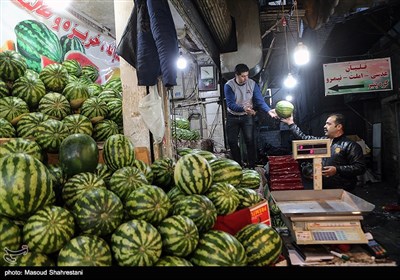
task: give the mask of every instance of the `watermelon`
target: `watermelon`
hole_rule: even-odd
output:
[[[43,96],[39,102],[38,109],[38,111],[52,118],[57,120],[61,120],[71,113],[71,107],[69,102],[64,95],[61,94],[56,92],[48,92],[47,94]]]
[[[35,134],[35,138],[36,142],[40,145],[43,150],[47,152],[54,153],[58,152],[61,144],[64,139],[69,135],[69,131],[67,127],[61,121],[53,119],[49,119],[39,124],[36,129]]]
[[[98,79],[99,75],[99,71],[98,68],[92,65],[84,65],[86,66],[82,66],[82,68],[81,75],[84,76],[88,77],[90,81],[94,82]]]
[[[0,118],[0,138],[11,138],[16,136],[16,130],[12,124],[10,122],[3,118]]]
[[[128,166],[119,169],[113,173],[109,181],[110,190],[119,196],[121,200],[125,202],[128,196],[135,190],[140,187],[144,185],[148,185],[148,182],[145,176],[139,169],[135,167]]]
[[[163,256],[156,262],[154,266],[171,266],[175,267],[188,266],[193,266],[193,264],[187,260],[183,258],[175,256]]]
[[[153,184],[157,185],[165,190],[169,190],[171,186],[174,182],[174,174],[175,166],[176,164],[174,160],[170,158],[160,158],[162,159],[157,159],[151,164],[151,168],[153,171]]]
[[[26,267],[50,267],[55,266],[54,262],[50,257],[45,254],[34,252],[27,252],[26,254],[20,255],[19,256],[15,258],[15,262],[11,264],[11,266]],[[28,246],[26,249],[28,250]]]
[[[133,166],[135,158],[135,152],[134,147],[132,143],[129,138],[122,134],[116,134],[108,137],[104,143],[103,150],[103,157],[105,162],[110,169],[114,171],[126,166]]]
[[[241,229],[235,236],[241,243],[245,248],[249,266],[266,266],[274,264],[282,252],[283,242],[279,234],[271,227],[265,224],[261,223],[257,223],[255,224],[250,224]]]
[[[255,190],[246,188],[238,188],[237,190],[239,194],[240,203],[239,204],[238,208],[240,209],[250,207],[260,202],[261,202],[262,198]]]
[[[245,249],[243,246],[235,237],[228,233],[222,231],[214,230],[210,230],[202,235],[200,239],[197,247],[191,256],[190,260],[194,265],[199,266],[247,266],[247,258]]]
[[[27,104],[25,101],[18,97],[11,96],[7,96],[7,97],[0,98],[0,118],[3,118],[10,122],[11,124],[16,125],[20,119],[24,114],[29,113],[29,109]]]
[[[119,266],[151,266],[155,264],[161,256],[162,250],[162,241],[161,236],[157,229],[149,223],[143,220],[138,220],[134,219],[120,225],[114,232],[111,237],[111,247],[114,258]]]
[[[0,248],[3,248],[4,251],[6,248],[13,251],[16,251],[20,249],[21,241],[21,229],[10,219],[4,217],[0,217]],[[8,256],[8,257],[4,254],[0,259],[0,266],[4,266],[8,264],[7,260],[12,261],[11,256]]]
[[[185,194],[203,194],[208,190],[212,183],[212,170],[209,164],[206,159],[202,156],[197,154],[192,153],[183,156],[177,161],[174,172],[174,181],[176,186]]]
[[[65,117],[62,121],[68,129],[71,134],[80,134],[78,133],[86,134],[90,136],[92,135],[93,130],[93,126],[90,120],[86,117],[80,114],[72,114],[74,115],[69,115]]]
[[[107,117],[108,113],[108,107],[106,102],[97,97],[90,97],[84,101],[80,109],[80,113],[88,118],[93,122],[91,123],[96,123],[102,120]]]
[[[130,193],[126,200],[125,204],[124,204],[128,217],[132,219],[139,219],[144,220],[154,225],[156,225],[160,222],[165,218],[166,218],[171,208],[171,204],[167,195],[162,189],[156,186],[149,185],[145,185],[138,188]]]
[[[235,187],[239,186],[242,179],[242,168],[239,163],[231,159],[225,158],[218,158],[210,161],[210,165],[212,169],[212,173],[213,177],[212,182],[217,183],[221,182],[224,183],[229,183]]]
[[[105,188],[93,188],[95,189],[90,189],[82,193],[73,206],[71,210],[81,231],[85,234],[88,234],[102,236],[110,234],[121,224],[123,216],[123,204],[117,195]]]
[[[60,64],[50,64],[46,66],[45,66],[39,74],[39,77],[43,82],[45,86],[47,91],[62,92],[67,84],[68,82],[68,76],[69,76],[68,72],[66,68]]]
[[[24,75],[27,68],[27,65],[25,60],[23,56],[19,53],[13,50],[6,50],[2,52],[0,52],[0,78],[4,80],[5,81],[10,81],[12,82],[16,80],[20,77]]]
[[[72,109],[76,109],[80,108],[85,100],[89,98],[89,92],[86,84],[82,83],[78,80],[79,81],[71,82],[67,83],[67,84],[63,90],[62,93],[67,99],[70,103]]]
[[[7,85],[4,81],[0,79],[0,98],[5,97],[10,95],[10,90]]]
[[[27,154],[18,153],[5,156],[0,159],[0,215],[12,218],[25,218],[31,215],[51,201],[54,197],[52,181],[51,176],[45,165],[35,158]]]
[[[40,123],[45,121],[51,118],[47,115],[39,112],[32,112],[23,115],[18,122],[16,127],[17,131],[17,135],[20,137],[31,138],[35,135],[37,127]]]
[[[242,172],[242,181],[241,179],[240,187],[244,188],[257,189],[260,187],[261,180],[261,176],[256,170],[248,169],[244,169]]]
[[[78,61],[74,60],[66,60],[62,62],[62,64],[67,70],[70,76],[80,77],[79,76],[81,75],[81,66]]]
[[[73,215],[67,210],[61,207],[55,206],[47,206],[29,217],[23,227],[23,236],[24,244],[28,245],[30,251],[47,254],[53,253],[60,250],[73,236],[75,231],[75,224]]]
[[[199,235],[198,230],[194,222],[189,218],[185,216],[179,215],[174,215],[167,218],[160,222],[157,228],[161,235],[163,246],[163,251],[166,254],[181,257],[185,257],[192,253],[196,247],[198,243],[199,239]]]
[[[0,145],[0,158],[6,155],[14,153],[23,153],[28,154],[34,157],[40,161],[43,161],[43,155],[41,147],[34,141],[29,139],[21,138],[14,138],[7,141],[7,142]]]
[[[112,266],[112,254],[109,246],[105,240],[97,236],[89,235],[91,236],[81,236],[74,238],[69,241],[60,251],[58,255],[57,262],[57,266],[69,266],[67,267],[76,266]]]
[[[99,153],[97,144],[91,136],[87,134],[81,133],[76,133],[68,136],[62,141],[59,150],[59,162],[64,174],[68,177],[70,177],[76,174],[84,172],[94,172],[97,166],[99,157]]]
[[[235,187],[228,183],[216,183],[211,186],[206,195],[213,203],[217,211],[217,215],[227,215],[233,213],[239,205],[240,201],[239,197],[239,193]]]
[[[145,176],[149,184],[151,184],[153,180],[153,172],[150,166],[151,165],[149,165],[143,161],[138,159],[135,159],[134,164],[134,166],[140,170]]]
[[[41,65],[41,56],[45,56],[54,61],[60,63],[63,55],[61,45],[56,34],[51,30],[45,24],[35,20],[21,20],[14,28],[16,36],[17,48],[18,52],[27,60],[28,68],[39,72],[42,70]]]
[[[13,83],[12,90],[12,95],[20,98],[24,100],[27,104],[30,109],[36,109],[38,106],[41,99],[46,93],[46,89],[44,83],[39,79],[30,79],[25,76],[21,76]]]
[[[93,138],[97,141],[101,142],[102,141],[106,141],[110,136],[118,134],[121,134],[119,129],[118,124],[111,120],[105,119],[100,121],[99,121],[94,124],[93,133]]]
[[[201,233],[206,232],[211,229],[214,225],[216,221],[217,217],[217,211],[214,205],[210,199],[204,195],[193,194],[186,196],[179,201],[174,205],[173,211],[173,215],[182,215],[187,217],[193,220],[197,227],[200,234]]]
[[[284,100],[278,101],[275,107],[275,111],[280,118],[287,118],[291,116],[293,112],[294,108],[294,106],[291,102]]]
[[[172,205],[174,206],[175,204],[176,203],[186,196],[186,194],[182,193],[180,189],[176,186],[175,186],[171,188],[167,193],[168,196]]]
[[[113,173],[107,166],[106,164],[102,163],[98,163],[98,164],[94,173],[100,178],[104,181],[107,187],[108,189],[109,187],[109,182]]]

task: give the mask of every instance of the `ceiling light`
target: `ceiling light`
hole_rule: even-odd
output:
[[[286,88],[294,88],[297,84],[297,80],[295,79],[291,73],[289,73],[287,77],[284,81],[284,84]]]
[[[291,95],[287,95],[285,98],[285,100],[290,102],[291,101],[293,100],[293,96]]]
[[[181,52],[179,57],[176,63],[177,68],[182,70],[186,68],[187,66],[187,61],[185,57],[183,57],[182,52]]]
[[[294,54],[294,60],[296,65],[304,65],[308,63],[310,59],[310,54],[307,47],[301,42],[299,42],[295,49]]]

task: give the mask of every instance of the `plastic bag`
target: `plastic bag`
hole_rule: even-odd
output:
[[[139,102],[138,110],[141,115],[146,127],[150,130],[153,135],[154,139],[157,144],[161,143],[164,136],[165,130],[163,111],[162,104],[162,98],[158,95],[156,86],[150,88],[150,93],[141,99]]]

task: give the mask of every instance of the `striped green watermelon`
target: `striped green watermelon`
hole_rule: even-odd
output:
[[[110,169],[114,171],[126,166],[133,166],[135,158],[135,152],[133,144],[129,138],[122,134],[116,134],[108,137],[104,143],[103,150],[103,157],[105,162]]]
[[[192,153],[181,157],[177,162],[175,167],[174,174],[174,181],[176,186],[185,194],[203,194],[208,190],[212,183],[212,170],[210,165],[204,157],[200,155]]]
[[[125,202],[129,195],[135,190],[144,185],[148,185],[149,184],[145,176],[138,168],[131,166],[126,166],[115,171],[112,175],[109,181],[109,189],[119,196],[122,201]]]
[[[29,113],[29,109],[27,104],[25,101],[18,97],[11,96],[7,96],[7,97],[0,98],[0,118],[3,118],[10,122],[11,124],[16,125],[20,119],[24,114]]]
[[[175,204],[176,203],[186,196],[186,194],[182,193],[180,189],[176,186],[175,186],[171,188],[167,193],[168,196],[172,205],[174,206]]]
[[[89,98],[89,92],[86,84],[77,81],[75,82],[71,82],[66,84],[65,88],[63,89],[62,93],[66,98],[69,102],[72,109],[76,109],[80,108],[85,100]]]
[[[175,215],[167,218],[160,222],[157,228],[161,235],[163,246],[163,252],[169,255],[181,257],[185,257],[192,253],[196,247],[198,243],[199,239],[199,235],[198,230],[194,222],[189,218],[185,216],[179,215]]]
[[[212,201],[217,211],[217,215],[227,215],[232,213],[236,210],[239,205],[240,201],[239,197],[239,193],[235,187],[228,183],[214,183],[209,189],[205,195]]]
[[[119,99],[123,99],[122,98],[121,92],[118,91],[114,89],[109,88],[107,89],[103,89],[103,90],[98,96],[99,98],[107,103],[110,101],[115,99],[115,98]]]
[[[29,68],[39,72],[42,70],[41,65],[41,57],[44,56],[56,62],[60,63],[63,59],[63,54],[60,42],[56,34],[48,28],[45,24],[35,20],[22,20],[14,28],[17,39],[17,50],[24,58],[25,56]]]
[[[95,189],[90,189],[82,193],[73,206],[71,210],[80,229],[85,234],[104,236],[110,234],[121,224],[123,216],[123,204],[117,195],[105,188],[93,188]]]
[[[153,265],[156,266],[165,266],[182,267],[193,266],[193,264],[189,261],[183,258],[175,256],[163,256]]]
[[[44,151],[52,153],[57,153],[59,150],[61,144],[65,138],[69,135],[69,131],[67,127],[61,121],[53,119],[48,120],[43,122],[38,125],[36,129],[35,138],[36,142],[41,146]]]
[[[62,64],[68,72],[69,74],[69,76],[80,77],[82,68],[79,62],[75,60],[64,60],[62,63]]]
[[[20,255],[16,257],[16,259],[15,263],[12,263],[11,266],[26,267],[50,267],[55,266],[54,262],[50,257],[45,254],[34,252],[27,252],[26,254]]]
[[[68,72],[66,68],[60,64],[54,63],[56,64],[50,64],[44,67],[40,73],[39,72],[39,77],[43,82],[45,86],[47,91],[62,92],[67,84],[68,82],[68,76],[69,76]]]
[[[31,69],[27,69],[25,72],[24,76],[29,79],[32,80],[40,80],[39,75],[39,73]]]
[[[6,83],[2,80],[0,78],[0,98],[5,97],[10,95],[10,90]]]
[[[62,94],[55,92],[49,92],[39,101],[38,110],[38,111],[49,116],[54,119],[59,120],[61,120],[71,113],[71,107],[69,101]]]
[[[214,205],[211,200],[204,195],[192,194],[194,195],[188,195],[174,205],[173,211],[173,215],[181,215],[186,216],[191,219],[196,225],[198,229],[199,233],[204,233],[211,229],[214,225],[216,221],[217,217],[217,211]]]
[[[80,235],[70,240],[60,251],[58,255],[57,262],[57,266],[63,267],[64,266],[72,267],[73,266],[112,266],[112,254],[109,246],[105,240],[97,236],[90,235],[86,236]]]
[[[239,186],[242,179],[242,167],[235,161],[231,159],[225,158],[218,158],[210,161],[210,165],[212,169],[213,183],[220,183],[218,182],[229,183],[235,187]]]
[[[113,89],[119,92],[121,92],[123,91],[122,82],[120,77],[116,77],[118,78],[113,78],[108,81],[104,84],[104,89]]]
[[[291,102],[284,100],[278,101],[275,107],[275,110],[277,114],[280,118],[287,118],[291,116],[293,112],[294,108],[294,106]]]
[[[188,147],[179,147],[181,148],[177,148],[177,153],[179,156],[183,156],[185,155],[193,152],[193,149]]]
[[[250,224],[241,229],[235,236],[241,243],[245,248],[248,261],[248,265],[253,266],[266,266],[274,264],[280,255],[282,251],[283,244],[282,240],[280,236],[273,228],[262,223],[258,223],[254,224]]]
[[[161,256],[162,250],[162,244],[161,235],[153,225],[143,220],[135,220],[135,219],[120,225],[114,232],[111,237],[111,247],[114,258],[119,266],[151,266],[155,264]]]
[[[122,99],[116,98],[114,98],[107,103],[108,113],[108,118],[112,120],[118,124],[122,124],[123,123],[122,104]]]
[[[165,218],[166,218],[171,208],[171,204],[167,195],[162,189],[156,186],[150,185],[145,185],[133,190],[127,198],[124,205],[126,211],[128,215],[131,219],[139,219],[144,220],[154,225],[156,225],[160,222]]]
[[[20,137],[29,138],[33,138],[36,132],[37,127],[40,123],[45,121],[51,118],[47,115],[39,112],[29,112],[31,113],[24,114],[20,119],[18,122],[16,127],[17,131],[17,135]]]
[[[4,80],[5,81],[10,81],[12,82],[18,79],[19,77],[23,76],[27,68],[27,65],[25,60],[23,56],[19,53],[15,51],[11,50],[6,50],[2,52],[0,52],[0,78]]]
[[[0,118],[0,138],[11,138],[16,136],[16,130],[12,124],[10,122],[3,118]]]
[[[103,86],[99,84],[95,83],[92,83],[88,85],[88,89],[90,97],[95,97],[99,95],[103,90]]]
[[[256,170],[248,169],[244,169],[242,172],[242,179],[240,184],[239,187],[244,188],[254,189],[258,189],[260,186],[261,180],[261,176]]]
[[[214,230],[210,230],[201,236],[197,247],[191,256],[190,260],[194,265],[199,266],[247,266],[247,258],[245,249],[243,246],[235,237],[228,233],[222,231]]]
[[[209,163],[212,160],[216,159],[217,157],[216,155],[209,151],[203,150],[193,150],[192,153],[197,154],[203,156]]]
[[[87,134],[79,133],[75,133],[67,136],[61,143],[59,149],[59,162],[64,174],[68,177],[70,177],[76,174],[84,172],[94,172],[97,166],[99,157],[98,147],[97,144],[91,136]]]
[[[13,220],[4,217],[0,217],[0,248],[3,248],[3,252],[6,248],[13,251],[16,251],[20,249],[22,239],[21,236],[21,229],[15,224]],[[3,253],[0,259],[0,266],[5,266],[8,264],[7,260],[11,261],[10,260],[11,255],[7,258]]]
[[[97,97],[90,97],[84,101],[80,109],[80,113],[88,118],[93,122],[91,123],[96,123],[106,118],[109,112],[109,110],[107,104],[103,101]]]
[[[25,218],[32,214],[45,205],[54,198],[53,187],[51,177],[45,165],[35,158],[29,155],[21,153],[6,155],[0,159],[0,215],[12,218]]]
[[[95,171],[94,170],[94,174],[98,176],[99,178],[103,179],[108,189],[109,187],[109,182],[113,173],[107,166],[106,164],[102,163],[98,163],[98,164]]]
[[[63,57],[64,57],[66,53],[72,50],[73,51],[78,51],[84,53],[85,53],[85,49],[82,43],[82,42],[79,38],[75,37],[70,38],[69,35],[64,35],[60,37],[60,42],[63,52]]]
[[[90,189],[102,188],[106,188],[104,181],[96,175],[92,173],[88,172],[85,172],[74,175],[66,181],[62,190],[62,198],[67,208],[71,208],[75,203],[82,195],[86,191]]]
[[[100,142],[105,141],[110,137],[114,135],[121,134],[119,129],[118,124],[111,120],[105,119],[100,121],[99,121],[94,124],[93,133],[93,137],[96,141]]]
[[[55,206],[47,206],[33,214],[26,222],[23,227],[23,240],[24,244],[27,244],[30,251],[47,254],[53,253],[60,250],[74,235],[75,227],[74,217],[69,211],[61,207]]]
[[[9,154],[18,153],[23,153],[28,154],[34,157],[40,161],[43,161],[43,155],[42,150],[38,143],[37,143],[33,140],[22,138],[13,138],[6,142],[7,143],[0,144],[0,158]]]
[[[38,106],[41,99],[46,93],[46,89],[43,83],[40,79],[30,79],[24,76],[22,76],[16,80],[13,84],[12,89],[12,95],[20,98],[24,100],[27,104],[30,109],[36,109]]]
[[[153,172],[150,166],[151,165],[149,165],[143,161],[138,159],[135,159],[134,164],[134,166],[140,170],[145,176],[149,184],[152,184],[153,180],[153,176],[154,176]]]
[[[81,75],[84,76],[88,77],[92,82],[95,82],[99,76],[99,70],[95,67],[91,65],[84,65],[86,66],[82,66],[82,70]]]
[[[156,159],[150,166],[153,171],[153,184],[154,184],[168,191],[172,186],[174,183],[174,172],[176,164],[174,160],[170,158],[162,158],[160,159]]]
[[[62,121],[68,129],[70,134],[76,134],[80,133],[85,134],[91,136],[93,131],[93,126],[91,121],[86,117],[80,114],[73,114],[65,117]]]
[[[261,202],[262,198],[255,190],[246,188],[238,188],[237,190],[239,194],[239,195],[240,202],[238,208],[239,209],[250,207],[260,202]]]

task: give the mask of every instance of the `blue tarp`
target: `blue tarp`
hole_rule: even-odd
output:
[[[161,74],[163,83],[167,88],[176,85],[177,70],[175,65],[179,54],[177,36],[171,12],[169,8],[167,0],[135,0],[135,6],[130,17],[117,49],[117,53],[136,69],[138,80],[138,85],[143,86],[152,86],[157,83],[157,79]]]

